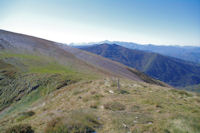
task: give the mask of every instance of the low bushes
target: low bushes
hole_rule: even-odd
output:
[[[19,115],[17,119],[17,121],[21,121],[34,115],[35,115],[35,112],[31,111],[27,111],[29,112],[25,112],[19,113]]]
[[[48,123],[46,129],[45,128],[45,133],[94,133],[96,128],[100,127],[101,124],[98,121],[97,117],[95,115],[83,112],[73,112],[67,117],[61,117],[53,119]]]
[[[193,95],[183,90],[171,89],[170,91],[174,93],[174,92],[179,94],[183,96],[191,97]]]
[[[122,89],[118,90],[120,89],[116,90],[116,93],[119,94],[131,94],[127,91]]]
[[[24,124],[19,124],[21,125],[16,125],[12,127],[7,129],[5,132],[6,133],[34,133],[34,131],[30,125]]]

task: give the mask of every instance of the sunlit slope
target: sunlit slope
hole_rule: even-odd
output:
[[[199,94],[167,88],[135,81],[120,79],[120,85],[121,89],[117,89],[117,80],[113,78],[104,78],[106,79],[93,80],[78,82],[62,88],[53,92],[49,96],[44,99],[39,101],[23,112],[10,115],[1,120],[0,121],[0,129],[4,130],[15,125],[24,124],[31,125],[32,129],[37,133],[44,132],[46,133],[60,131],[70,131],[73,126],[78,130],[87,130],[95,131],[99,133],[106,133],[104,132],[113,133],[135,132],[164,133],[168,132],[173,133],[183,133],[187,132],[192,133],[198,133],[200,130],[200,99]]]

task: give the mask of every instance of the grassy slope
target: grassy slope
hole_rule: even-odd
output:
[[[63,118],[66,123],[74,123],[78,121],[89,126],[92,126],[94,121],[90,122],[84,119],[95,119],[96,123],[100,123],[101,126],[93,126],[98,133],[106,133],[104,132],[113,133],[131,132],[166,133],[198,133],[200,130],[200,96],[197,94],[153,85],[120,79],[121,89],[120,91],[116,88],[115,79],[106,78],[101,80],[93,80],[83,81],[67,86],[52,93],[36,103],[27,110],[35,112],[35,115],[29,117],[21,118],[22,116],[18,113],[9,116],[1,120],[0,121],[1,129],[7,128],[11,125],[22,123],[27,123],[31,125],[35,131],[39,133],[44,131],[49,121],[51,121],[58,117],[61,122]]]
[[[53,58],[40,55],[28,54],[17,54],[17,53],[1,51],[0,54],[0,110],[8,109],[2,112],[0,118],[4,117],[4,115],[8,115],[14,111],[23,110],[23,108],[26,108],[34,102],[50,93],[55,90],[76,82],[81,81],[79,80],[86,79],[97,78],[97,76],[94,76],[85,72],[81,73],[80,70],[78,73],[73,67],[65,66],[60,64]],[[9,107],[10,105],[10,108],[6,108]]]
[[[55,123],[57,117],[61,123],[57,122],[58,128],[66,127],[77,123],[87,127],[93,128],[99,133],[110,132],[108,133],[127,132],[142,132],[146,131],[151,132],[173,132],[192,132],[197,133],[200,129],[199,122],[200,124],[200,98],[198,94],[183,91],[179,91],[135,81],[130,81],[120,78],[121,90],[117,90],[116,85],[117,87],[116,79],[112,79],[108,78],[102,79],[102,75],[98,73],[96,68],[92,68],[81,62],[72,56],[61,51],[61,53],[57,56],[46,54],[42,55],[35,52],[31,54],[23,52],[14,53],[13,51],[7,52],[0,51],[0,110],[5,109],[0,112],[0,132],[14,125],[23,124],[30,124],[37,133],[43,133],[46,127]],[[144,75],[141,76],[146,79]]]
[[[1,107],[10,106],[0,113],[0,132],[13,125],[24,124],[30,124],[37,133],[43,133],[50,121],[54,120],[56,118],[64,119],[67,124],[72,123],[80,122],[95,129],[98,133],[105,132],[113,133],[130,132],[155,132],[164,133],[168,132],[173,133],[179,132],[183,133],[185,132],[198,133],[200,130],[200,116],[200,96],[196,94],[147,84],[146,83],[130,81],[123,79],[120,80],[121,86],[121,91],[117,90],[116,85],[116,79],[112,79],[108,78],[104,79],[100,79],[95,76],[89,74],[78,72],[73,67],[69,67],[61,65],[53,58],[40,55],[26,54],[16,54],[8,52],[0,52],[0,68],[1,78],[0,82],[8,85],[6,86],[1,86],[1,101],[8,101],[1,104]],[[35,113],[33,116],[25,115],[31,111]],[[98,122],[101,126],[95,126]],[[15,90],[11,90],[14,86]]]

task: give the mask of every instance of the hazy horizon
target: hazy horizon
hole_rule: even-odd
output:
[[[54,41],[68,44],[73,43],[84,43],[106,41],[104,40],[114,41],[131,42],[140,44],[169,45],[194,46],[200,46],[200,0],[170,0],[166,1],[158,0],[118,0],[114,1],[100,0],[102,1],[94,0],[93,1],[87,0],[52,0],[46,1],[32,0],[28,1],[22,0],[0,0],[0,6],[1,10],[0,15],[1,20],[0,23],[0,29],[34,36]]]

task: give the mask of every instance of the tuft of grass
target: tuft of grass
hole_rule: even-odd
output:
[[[172,89],[170,91],[181,95],[182,96],[191,97],[193,95],[187,92],[182,90]]]
[[[137,112],[141,111],[141,107],[137,105],[132,105],[134,106],[131,106],[129,110],[132,112]]]
[[[26,112],[19,113],[18,119],[17,117],[16,121],[21,121],[26,119],[36,114],[34,113],[36,112],[30,111]]]
[[[112,87],[117,87],[117,82],[116,81],[112,81],[111,86]]]
[[[80,111],[74,111],[76,112],[72,112],[68,117],[59,117],[51,120],[47,125],[45,131],[45,133],[91,133],[95,132],[95,128],[99,128],[101,125],[97,118],[94,114],[91,114]]]
[[[98,101],[91,103],[90,108],[97,109],[100,104],[100,102]]]
[[[104,103],[104,108],[109,110],[116,111],[121,111],[126,109],[126,106],[118,102],[109,102],[105,104]]]
[[[122,89],[119,90],[119,89],[115,91],[116,93],[121,94],[131,94],[127,91]]]
[[[174,133],[179,133],[177,132],[184,133],[190,133],[188,132],[194,133],[198,133],[200,130],[200,119],[198,118],[191,117],[187,116],[176,116],[174,119],[170,120],[167,130],[168,131],[171,133],[171,132]]]
[[[92,96],[92,99],[96,100],[100,100],[100,98],[105,97],[101,94],[96,94]]]
[[[22,125],[21,123],[20,125],[16,125],[7,129],[5,132],[6,133],[34,133],[34,131],[30,125],[24,124]]]

